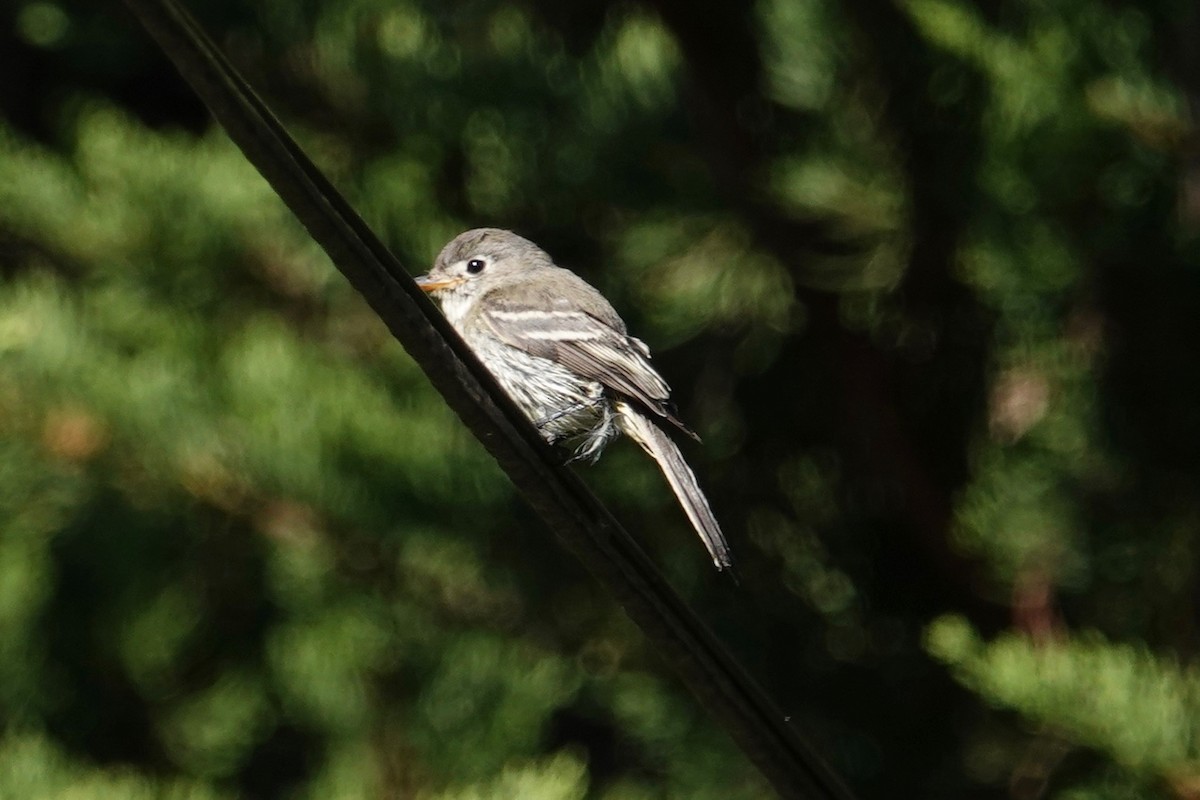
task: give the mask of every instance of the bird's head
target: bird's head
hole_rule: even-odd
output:
[[[537,268],[552,266],[551,258],[534,243],[510,231],[493,228],[481,228],[467,231],[454,238],[442,249],[429,273],[416,279],[418,286],[446,305],[450,303],[465,304],[504,281]]]

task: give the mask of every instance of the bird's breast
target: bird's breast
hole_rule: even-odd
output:
[[[610,401],[599,382],[582,377],[556,362],[536,356],[510,346],[491,336],[480,336],[476,341],[468,340],[485,365],[549,442],[581,435],[602,433],[605,439],[610,438],[613,414]]]

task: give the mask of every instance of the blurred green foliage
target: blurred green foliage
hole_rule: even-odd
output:
[[[459,230],[483,224],[516,228],[602,288],[651,347],[706,446],[689,450],[742,562],[740,589],[716,577],[653,467],[632,447],[617,445],[585,475],[830,761],[864,796],[1121,798],[1197,796],[1196,559],[1200,466],[1200,207],[1191,106],[1200,78],[1189,44],[1200,30],[1197,10],[1176,3],[760,0],[756,3],[462,0],[258,0],[194,8],[321,166],[415,273]],[[0,798],[767,798],[764,781],[665,670],[619,611],[556,545],[395,344],[115,2],[14,0],[0,9],[0,441]]]
[[[1008,634],[986,645],[979,641],[964,619],[948,616],[931,625],[929,647],[936,656],[956,666],[962,680],[999,704],[1016,708],[1035,721],[1059,728],[1074,740],[1110,753],[1118,763],[1153,776],[1172,776],[1197,764],[1197,727],[1200,717],[1200,682],[1193,670],[1184,670],[1168,659],[1156,658],[1142,648],[1115,644],[1091,634],[1053,646],[1038,646],[1026,639]]]

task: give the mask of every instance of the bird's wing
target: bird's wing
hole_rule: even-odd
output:
[[[649,352],[645,344],[584,310],[551,303],[548,309],[496,297],[481,315],[497,338],[509,345],[532,355],[552,360],[588,379],[597,381],[614,392],[633,399],[651,411],[668,420],[694,438],[699,438],[679,418],[670,397],[670,387],[649,362]]]

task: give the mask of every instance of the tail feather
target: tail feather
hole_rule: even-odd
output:
[[[663,430],[640,411],[627,403],[621,402],[618,406],[618,420],[622,430],[642,447],[658,464],[687,516],[704,543],[717,568],[721,570],[732,567],[731,553],[720,527],[693,473],[675,443]]]

